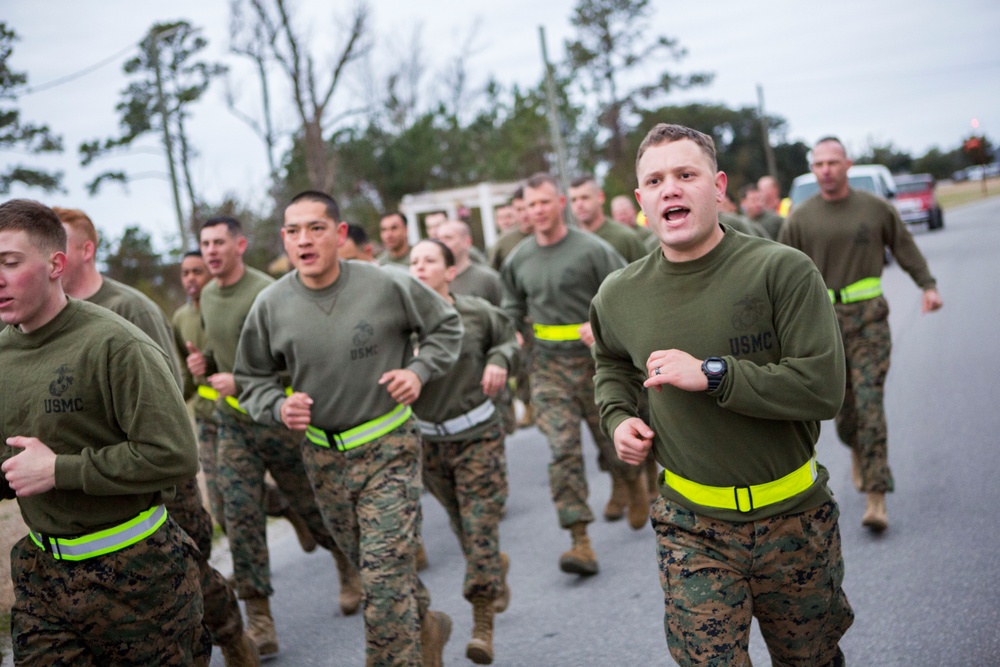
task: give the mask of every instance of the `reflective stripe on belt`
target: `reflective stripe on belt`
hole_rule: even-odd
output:
[[[535,323],[532,328],[537,339],[549,341],[567,341],[580,340],[581,338],[579,330],[582,324],[548,325]]]
[[[74,538],[57,538],[30,531],[29,535],[36,545],[44,551],[49,552],[55,560],[80,561],[121,550],[142,540],[156,532],[167,519],[167,512],[164,505],[157,505],[143,512],[134,518],[119,525],[94,533]]]
[[[882,295],[881,280],[879,277],[873,277],[860,280],[845,287],[840,290],[829,289],[828,292],[832,303],[839,303],[848,304],[871,299]]]
[[[339,451],[347,451],[376,439],[397,428],[408,420],[412,414],[412,410],[409,406],[399,405],[393,410],[382,416],[340,433],[331,435],[325,431],[313,426],[308,426],[306,430],[306,437],[314,444],[321,447],[331,448],[330,439],[333,439]]]
[[[704,485],[684,478],[668,470],[664,470],[664,479],[666,484],[686,498],[697,504],[709,507],[747,512],[788,499],[810,488],[818,476],[815,455],[801,467],[777,480],[752,486],[720,487]]]
[[[456,434],[488,421],[495,413],[495,407],[492,401],[488,400],[482,404],[459,416],[439,423],[417,420],[422,434],[427,435],[447,436]]]
[[[217,401],[220,397],[219,392],[211,386],[199,385],[197,389],[197,392],[200,397],[213,401]],[[228,405],[239,412],[244,414],[248,414],[246,410],[241,407],[238,400],[235,396],[226,396],[225,400]]]

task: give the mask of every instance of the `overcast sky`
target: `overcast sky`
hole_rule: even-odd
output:
[[[838,134],[855,154],[872,142],[893,144],[918,156],[935,145],[948,151],[972,132],[971,119],[997,144],[1000,133],[1000,3],[995,0],[845,0],[823,3],[782,0],[723,0],[701,3],[654,0],[655,15],[636,38],[676,37],[689,53],[681,63],[651,62],[649,71],[715,72],[711,86],[672,95],[667,103],[708,102],[737,107],[756,104],[756,85],[763,85],[766,111],[787,119],[788,139],[812,142],[826,134]],[[23,162],[64,170],[67,193],[50,195],[31,190],[17,190],[12,195],[39,198],[48,204],[84,208],[106,236],[117,237],[127,225],[140,224],[161,242],[177,230],[168,182],[152,177],[132,182],[127,192],[110,183],[98,197],[90,198],[82,186],[100,170],[121,168],[134,173],[167,172],[155,136],[141,142],[149,149],[103,160],[86,170],[77,167],[80,141],[114,136],[118,132],[115,106],[126,83],[120,67],[130,52],[73,81],[21,97],[19,103],[24,120],[47,123],[65,138],[66,153],[46,159],[0,152],[3,163]],[[203,29],[211,44],[204,57],[231,65],[229,81],[247,112],[256,115],[259,104],[254,77],[246,62],[227,54],[229,3],[223,0],[172,0],[168,2],[3,0],[3,19],[20,34],[9,67],[28,73],[31,86],[41,86],[94,65],[136,44],[153,22],[185,19]],[[466,0],[373,0],[374,66],[405,53],[403,46],[419,25],[426,50],[427,84],[459,51],[475,25],[477,40],[465,67],[474,87],[491,75],[504,84],[535,85],[541,75],[538,26],[546,27],[550,59],[561,59],[574,0],[502,0],[488,4]],[[214,85],[194,109],[189,131],[201,155],[193,168],[202,195],[213,203],[229,192],[244,201],[263,202],[267,163],[261,141],[224,106],[224,85]],[[298,0],[297,6],[317,50],[328,48],[336,33],[333,21],[351,5],[347,2]],[[360,68],[336,103],[346,106],[364,97]],[[283,103],[278,114],[282,127],[295,127],[290,107]]]

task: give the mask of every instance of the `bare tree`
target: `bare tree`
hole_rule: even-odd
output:
[[[252,36],[257,30],[266,41],[270,55],[289,82],[295,107],[301,126],[301,137],[308,178],[312,187],[324,191],[332,191],[335,180],[335,164],[326,142],[326,134],[337,122],[360,110],[348,109],[336,115],[331,113],[331,101],[343,80],[347,67],[367,53],[371,45],[369,37],[369,8],[365,2],[359,0],[352,10],[340,44],[331,64],[318,66],[313,56],[309,54],[305,38],[293,28],[292,12],[286,0],[247,0],[253,20],[246,25]],[[261,53],[261,69],[267,70]]]

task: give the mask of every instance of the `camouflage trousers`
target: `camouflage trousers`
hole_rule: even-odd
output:
[[[499,540],[499,523],[508,492],[503,430],[497,425],[474,439],[455,441],[429,441],[425,439],[423,443],[423,472],[425,485],[443,506],[448,514],[452,528],[458,538],[466,560],[463,595],[468,600],[497,598],[501,591],[501,570]]]
[[[174,498],[164,503],[170,516],[198,547],[196,556],[204,605],[204,624],[211,635],[213,644],[224,645],[236,640],[243,632],[243,623],[236,597],[223,575],[209,564],[212,545],[212,520],[203,503],[199,486],[196,478],[192,478],[177,487]]]
[[[891,340],[888,318],[889,308],[883,296],[852,304],[837,304],[835,308],[842,335],[847,366],[847,377],[844,403],[836,419],[837,432],[840,439],[857,453],[860,463],[863,492],[890,492],[894,490],[894,482],[888,461],[887,426],[884,408],[884,387],[890,364]]]
[[[229,539],[234,568],[234,575],[238,597],[242,599],[269,597],[273,592],[270,579],[269,555],[266,541],[265,474],[269,472],[293,509],[302,516],[319,545],[332,552],[338,548],[324,525],[305,471],[300,453],[299,436],[283,426],[269,426],[241,420],[217,410],[218,436],[218,479],[223,497],[226,534]]]
[[[533,370],[534,360],[534,341],[533,334],[527,334],[524,339],[524,344],[521,349],[519,355],[519,362],[517,365],[517,370],[513,378],[515,387],[514,396],[525,404],[525,406],[529,405],[531,400],[531,382],[530,378]]]
[[[16,665],[92,667],[208,666],[211,649],[209,635],[202,623],[203,612],[195,545],[170,518],[152,536],[121,550],[78,562],[55,560],[26,536],[11,549],[11,571],[15,598],[11,618],[14,659]]]
[[[345,452],[318,446],[305,439],[302,444],[303,460],[325,522],[337,543],[360,572],[364,601],[364,619],[367,666],[421,666],[420,622],[429,608],[429,594],[417,575],[415,563],[421,492],[421,442],[415,420],[411,419],[398,428],[379,438]]]
[[[566,528],[580,522],[590,523],[595,519],[588,503],[589,492],[586,478],[581,439],[581,421],[586,421],[595,442],[603,457],[624,480],[633,481],[641,472],[640,466],[628,465],[619,459],[612,443],[601,431],[598,408],[595,403],[593,385],[594,363],[591,357],[540,355],[535,359],[535,368],[532,378],[532,400],[535,410],[536,424],[548,440],[552,455],[549,470],[550,493],[557,510],[560,526]]]
[[[206,485],[212,516],[225,533],[224,503],[217,472],[218,447],[217,426],[215,420],[196,416],[195,421],[199,447],[199,458]],[[266,515],[270,517],[283,517],[290,507],[289,502],[275,485],[265,479],[264,506]]]
[[[756,616],[774,664],[784,667],[815,667],[843,665],[839,642],[855,617],[842,587],[844,572],[836,502],[830,501],[800,514],[782,515],[758,521],[741,523],[713,520],[660,497],[654,504],[652,512],[665,605],[665,625],[668,648],[678,665],[742,666],[751,664],[747,651],[752,618]]]

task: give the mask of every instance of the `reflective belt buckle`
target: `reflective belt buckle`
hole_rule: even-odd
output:
[[[753,511],[754,507],[752,490],[750,486],[738,486],[734,488],[734,496],[736,508],[739,511],[745,513]],[[749,506],[747,509],[743,509],[742,504],[741,491],[745,491],[746,502]]]

